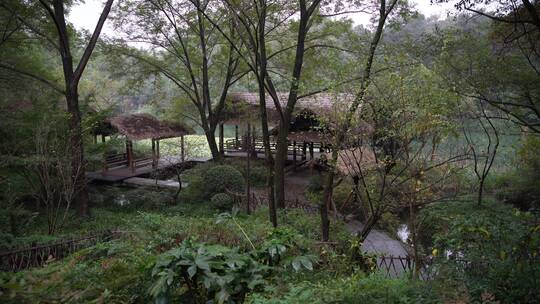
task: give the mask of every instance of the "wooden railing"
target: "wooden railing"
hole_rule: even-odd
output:
[[[128,165],[127,153],[117,153],[119,154],[115,154],[107,155],[105,156],[103,162],[103,171],[108,171],[109,169],[126,166]]]
[[[47,243],[38,244],[34,243],[25,246],[11,249],[0,252],[0,270],[15,272],[29,268],[42,266],[53,261],[62,259],[79,250],[99,244],[97,243],[108,241],[118,237],[121,233],[117,231],[103,231],[82,237],[66,239]]]
[[[294,144],[293,142],[289,142],[287,150],[287,155],[297,155],[297,157],[301,158],[307,155],[309,151],[309,145],[312,144],[314,152],[316,150],[321,151],[325,149],[322,143],[306,143],[306,147],[304,150],[304,142],[299,141]],[[225,151],[230,152],[237,152],[245,150],[245,145],[242,139],[229,139],[224,142],[224,147]],[[264,153],[264,143],[261,139],[256,139],[254,143],[254,150],[258,153]],[[277,147],[276,143],[273,139],[270,143],[270,149],[272,153],[275,153]]]
[[[106,156],[103,161],[103,168],[102,168],[104,172],[112,169],[125,167],[129,167],[129,161],[127,157],[127,153],[120,153]],[[143,158],[133,159],[133,169],[144,167],[150,165],[155,166],[156,162],[150,157],[141,157]]]

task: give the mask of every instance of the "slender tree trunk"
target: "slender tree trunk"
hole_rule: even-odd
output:
[[[300,13],[299,28],[297,38],[297,45],[295,53],[295,59],[293,67],[292,76],[293,81],[290,88],[287,103],[280,121],[276,150],[275,169],[276,174],[275,183],[276,203],[279,208],[285,208],[285,164],[287,160],[289,127],[293,112],[298,99],[299,81],[301,77],[305,51],[305,42],[309,29],[309,22],[311,15],[318,6],[319,1],[313,1],[312,5],[308,8],[305,0],[299,1],[300,7]],[[273,88],[272,84],[269,88]]]
[[[374,227],[378,221],[380,217],[377,213],[375,213],[370,216],[367,222],[367,223],[364,224],[362,230],[359,235],[361,236],[361,241],[365,240]]]
[[[477,205],[480,207],[482,203],[483,198],[483,194],[484,186],[485,177],[481,177],[480,180],[479,187],[477,195]]]
[[[319,205],[319,210],[321,217],[322,238],[323,243],[324,242],[328,242],[329,240],[329,231],[330,223],[328,213],[328,208],[324,202],[324,199]]]
[[[274,165],[275,175],[275,184],[276,204],[278,208],[285,209],[285,165],[287,158],[288,141],[287,139],[289,123],[286,121],[286,125],[280,124],[280,129],[278,134],[276,152],[276,156]]]
[[[77,86],[66,93],[67,106],[69,114],[69,122],[70,132],[69,137],[70,145],[72,178],[73,178],[74,195],[72,205],[76,206],[77,215],[81,217],[87,217],[90,215],[89,210],[89,198],[85,174],[84,150],[82,134],[81,117],[79,109]]]
[[[274,162],[270,146],[270,134],[268,124],[268,120],[266,108],[265,79],[267,71],[266,67],[267,65],[265,33],[266,13],[266,2],[263,0],[259,0],[260,9],[259,14],[257,38],[258,40],[258,47],[255,60],[258,70],[255,71],[257,75],[260,104],[260,110],[261,126],[267,169],[267,178],[269,213],[270,220],[275,228],[277,225],[277,215],[275,202],[274,189],[275,176],[274,175]]]
[[[328,203],[330,202],[333,192],[334,170],[330,170],[325,180],[323,196],[319,206],[319,209],[321,217],[321,225],[323,240],[321,241],[325,242],[329,241],[329,228],[330,224],[328,214],[328,208],[329,210]]]
[[[213,128],[205,128],[205,134],[212,156],[212,158],[216,161],[220,160],[221,158],[221,153],[220,153],[218,145],[215,138],[215,127]]]
[[[343,126],[338,129],[335,143],[332,147],[332,157],[330,161],[331,169],[326,179],[323,197],[324,201],[324,207],[328,209],[332,197],[333,187],[333,182],[335,174],[335,165],[337,162],[338,152],[341,147],[340,144],[344,141],[351,126],[352,120],[358,108],[363,101],[371,79],[371,71],[377,47],[381,38],[386,20],[392,10],[397,2],[397,0],[394,0],[388,9],[386,7],[386,0],[381,0],[379,11],[379,19],[377,28],[371,41],[368,56],[365,63],[363,76],[360,83],[360,90],[355,99],[347,111]],[[323,235],[328,235],[328,231],[324,231],[325,227],[324,222],[322,223]],[[368,223],[365,223],[364,228],[368,227]],[[324,220],[321,213],[321,220]]]
[[[418,246],[417,241],[417,231],[416,220],[415,207],[414,207],[416,200],[416,195],[409,203],[410,222],[409,224],[410,228],[411,238],[413,249],[413,260],[414,266],[412,274],[411,274],[413,279],[417,279],[419,274],[421,263],[419,256]]]

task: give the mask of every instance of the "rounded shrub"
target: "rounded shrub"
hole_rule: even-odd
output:
[[[217,165],[207,170],[204,175],[204,181],[205,191],[210,198],[215,194],[222,193],[226,193],[227,191],[236,192],[241,192],[244,187],[244,180],[242,174],[235,168],[231,166],[227,165]]]
[[[251,168],[250,173],[250,180],[253,186],[262,186],[266,184],[267,176],[267,168],[263,166],[255,166]]]
[[[214,208],[224,211],[226,210],[230,210],[233,206],[233,201],[229,194],[223,193],[218,193],[214,195],[213,195],[211,199],[211,203]]]

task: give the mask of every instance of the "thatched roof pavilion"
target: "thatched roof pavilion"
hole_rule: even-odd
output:
[[[235,123],[243,121],[247,118],[259,118],[259,97],[258,93],[240,92],[234,92],[227,96],[228,103],[223,120],[224,123]],[[334,110],[336,104],[349,104],[353,101],[355,96],[351,94],[340,93],[339,94],[320,93],[298,99],[294,110],[299,113],[308,111],[318,116],[330,115]],[[266,94],[266,103],[268,119],[270,124],[276,124],[279,118],[279,115],[276,109],[275,104],[271,96]],[[289,94],[281,92],[278,96],[281,105],[285,107]]]
[[[108,120],[111,125],[121,134],[132,140],[155,139],[163,139],[177,137],[194,133],[193,129],[180,124],[161,121],[149,114],[131,114],[127,115],[117,116]]]
[[[108,136],[117,133],[124,135],[127,139],[132,140],[154,139],[156,140],[184,136],[182,135],[194,134],[194,130],[191,128],[181,124],[168,122],[159,120],[150,114],[143,113],[141,114],[129,114],[112,117],[98,123],[98,125],[91,131],[95,135],[103,135]]]
[[[94,136],[102,135],[102,140],[105,141],[105,137],[117,133],[125,136],[126,140],[126,153],[105,156],[105,172],[110,165],[126,164],[133,172],[139,161],[143,163],[149,159],[155,167],[160,156],[159,141],[163,139],[181,137],[181,159],[184,160],[184,135],[193,134],[196,132],[191,128],[180,124],[162,121],[149,114],[127,114],[109,118],[99,123],[92,132]],[[151,139],[152,143],[152,157],[138,160],[134,160],[132,141],[145,139]]]
[[[300,144],[305,151],[305,144],[311,145],[315,143],[321,147],[326,146],[328,131],[334,127],[335,123],[342,115],[342,111],[347,108],[354,101],[355,95],[342,93],[320,93],[307,96],[299,99],[295,106],[295,111],[289,129],[288,140],[291,141],[294,149],[294,145]],[[260,120],[260,100],[258,93],[240,92],[230,93],[227,97],[227,103],[222,118],[222,124],[235,124],[238,131],[238,125],[253,125],[253,122]],[[279,114],[277,110],[273,99],[267,94],[265,98],[268,121],[270,127],[276,127],[279,122]],[[372,132],[373,128],[367,122],[360,122],[352,131],[354,134],[363,136]],[[289,93],[278,93],[279,103],[285,108],[289,96]],[[271,135],[276,135],[278,130],[274,128],[271,132]],[[238,135],[236,135],[235,142],[238,142]],[[361,107],[357,110],[361,112]]]

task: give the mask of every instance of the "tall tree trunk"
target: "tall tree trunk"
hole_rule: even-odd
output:
[[[323,239],[321,241],[325,242],[329,241],[329,226],[330,226],[328,214],[328,208],[329,210],[328,204],[332,198],[333,188],[334,174],[335,176],[334,170],[330,170],[325,180],[323,196],[322,200],[320,203],[319,209],[321,217],[321,226]]]
[[[295,54],[295,59],[292,74],[292,82],[290,88],[286,106],[281,115],[280,120],[276,151],[275,168],[275,183],[276,203],[279,208],[285,208],[285,164],[287,160],[289,127],[293,112],[298,99],[299,81],[301,77],[305,51],[305,42],[309,29],[309,20],[315,10],[318,6],[320,1],[316,0],[307,8],[305,0],[300,0],[300,13],[299,28],[297,38],[297,44]],[[269,78],[269,83],[268,88],[274,88]]]
[[[332,157],[330,161],[331,169],[327,177],[325,184],[323,197],[324,201],[324,207],[328,208],[332,197],[333,187],[333,182],[335,174],[335,165],[337,162],[338,152],[341,147],[340,144],[344,141],[351,126],[352,120],[358,108],[363,101],[371,79],[371,72],[376,50],[380,41],[387,18],[395,6],[398,0],[393,0],[387,9],[385,0],[381,0],[379,10],[379,18],[378,25],[370,44],[370,49],[364,67],[364,73],[360,83],[360,90],[355,99],[347,111],[345,120],[342,126],[337,131],[336,141],[332,148]],[[328,231],[324,231],[330,229],[323,224],[322,227],[323,231],[323,235],[329,235]],[[368,226],[368,222],[363,227],[365,228]],[[325,220],[323,218],[321,212],[321,220]]]
[[[87,217],[90,215],[89,208],[89,198],[85,173],[85,168],[84,151],[82,131],[81,120],[81,115],[79,107],[77,87],[74,87],[66,94],[67,106],[69,114],[69,122],[70,132],[69,137],[70,145],[72,177],[73,180],[74,194],[72,205],[75,205],[77,214],[80,217]]]
[[[255,60],[257,70],[255,72],[257,76],[260,105],[260,110],[261,126],[267,169],[267,187],[270,220],[275,228],[278,225],[276,207],[275,203],[274,188],[275,177],[274,174],[274,161],[270,147],[270,136],[266,106],[266,91],[265,87],[267,71],[267,65],[265,33],[266,13],[266,0],[259,0],[260,11],[259,11],[257,39],[258,39],[258,47]]]
[[[277,139],[277,145],[276,150],[274,167],[275,173],[275,187],[276,203],[277,207],[282,209],[286,207],[285,204],[285,164],[287,160],[288,146],[288,142],[287,138],[289,126],[288,122],[284,123],[286,124],[280,123],[278,136]]]
[[[482,176],[480,179],[479,186],[477,194],[477,206],[481,206],[483,198],[483,194],[484,186],[485,176]]]
[[[221,159],[221,153],[220,153],[218,145],[215,138],[215,128],[216,127],[205,130],[205,134],[212,156],[212,158],[216,161]]]

